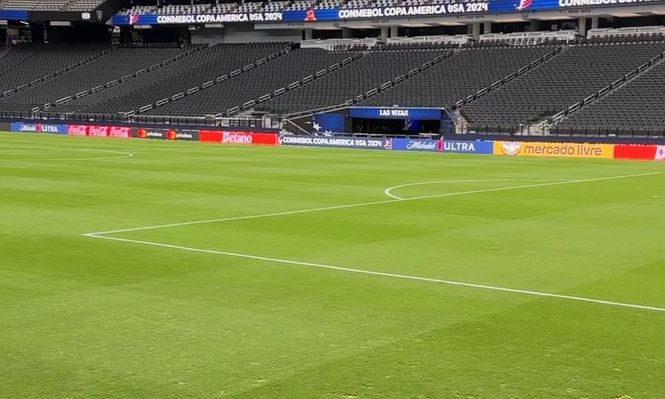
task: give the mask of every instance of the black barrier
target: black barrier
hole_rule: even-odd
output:
[[[10,130],[10,123],[8,123],[0,122],[0,131],[7,132],[11,131]]]

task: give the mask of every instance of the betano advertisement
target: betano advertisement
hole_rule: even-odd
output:
[[[493,146],[494,148],[493,155],[504,156],[520,156],[543,157],[583,158],[601,158],[610,159],[614,158],[614,145],[610,144],[569,143],[533,142],[503,141],[495,141]]]

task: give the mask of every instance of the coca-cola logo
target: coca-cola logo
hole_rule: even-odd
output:
[[[111,127],[109,134],[109,136],[114,137],[129,137],[130,135],[131,129],[127,127]]]
[[[100,136],[105,137],[103,136],[108,136],[109,128],[104,126],[90,126],[88,130],[88,135],[91,136]]]
[[[252,144],[252,135],[247,133],[243,133],[235,132],[224,131],[222,137],[222,143],[231,144]]]
[[[89,126],[81,125],[69,125],[68,128],[68,134],[71,135],[79,136],[83,136],[87,135],[88,127]]]

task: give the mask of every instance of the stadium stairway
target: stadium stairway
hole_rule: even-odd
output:
[[[406,50],[396,49],[376,51],[368,51],[355,62],[345,67],[327,74],[306,85],[301,86],[280,96],[271,99],[257,106],[256,111],[279,113],[296,113],[333,107],[345,104],[349,105],[375,95],[388,88],[422,72],[452,55],[452,51],[444,48],[433,50]]]
[[[631,71],[665,51],[665,41],[646,41],[625,43],[582,43],[569,46],[560,54],[544,62],[516,79],[461,107],[460,112],[469,124],[468,130],[479,132],[508,133],[520,132],[523,128],[549,121],[554,115],[618,80]]]
[[[665,99],[663,95],[665,91],[665,83],[662,78],[665,74],[665,51],[638,68],[630,72],[621,79],[616,81],[572,107],[566,115],[556,122],[551,132],[556,135],[597,136],[614,135],[618,136],[651,137],[661,138],[665,136]]]
[[[56,45],[22,44],[10,50],[0,61],[0,111],[6,111],[15,103],[13,98],[23,92],[42,85],[52,80],[69,74],[111,53],[112,49],[104,46],[96,45]],[[18,109],[25,110],[26,107],[19,106]],[[72,60],[78,60],[72,64]]]
[[[113,97],[104,99],[100,102],[85,103],[81,108],[77,109],[77,113],[84,115],[88,114],[113,116],[135,114],[142,110],[145,112],[155,108],[156,104],[163,105],[199,91],[202,87],[206,88],[234,77],[248,70],[278,57],[282,53],[290,51],[291,45],[284,43],[259,43],[251,45],[233,44],[223,44],[211,47],[195,57],[188,59],[186,64],[179,64],[155,72],[138,81],[136,86],[127,91],[121,92],[115,92]]]
[[[168,69],[172,72],[180,72],[197,59],[205,56],[207,45],[196,45],[183,50],[174,51],[175,56],[165,59],[163,54],[169,54],[171,52],[151,54],[151,58],[147,58],[144,50],[128,50],[129,53],[140,52],[140,62],[131,66],[127,70],[134,68],[134,72],[121,76],[115,74],[116,79],[92,87],[88,85],[87,90],[79,92],[72,92],[71,95],[61,101],[45,104],[43,109],[51,111],[44,116],[60,116],[64,114],[71,113],[83,108],[87,105],[99,103],[114,97],[118,94],[127,92],[152,82],[154,77],[162,79],[164,69]],[[146,67],[147,63],[155,63]]]
[[[519,47],[481,47],[459,50],[454,57],[449,57],[418,74],[384,90],[376,96],[363,100],[363,104],[374,106],[391,106],[453,108],[467,103],[485,94],[518,77],[532,68],[561,52],[561,47],[551,46],[523,46]]]
[[[64,103],[78,96],[83,96],[94,88],[114,85],[122,81],[130,80],[138,70],[163,62],[172,62],[174,57],[185,54],[187,50],[176,48],[154,48],[138,50],[129,48],[114,48],[109,52],[105,53],[102,57],[91,59],[66,73],[59,75],[7,97],[0,99],[0,108],[6,111],[23,112],[45,108],[50,108],[54,104]],[[76,78],[68,76],[75,70]]]
[[[354,58],[352,53],[341,52],[337,53],[318,49],[297,49],[285,53],[280,56],[260,65],[249,68],[244,68],[242,72],[230,78],[207,87],[203,87],[187,96],[164,104],[160,107],[150,110],[149,115],[176,116],[229,115],[238,111],[242,108],[249,108],[262,99],[286,90],[287,86],[300,85],[307,76],[321,76],[331,70],[342,69],[351,64]]]

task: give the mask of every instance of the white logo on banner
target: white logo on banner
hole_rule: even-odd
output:
[[[665,146],[662,145],[657,147],[656,155],[655,156],[655,160],[665,160]]]

